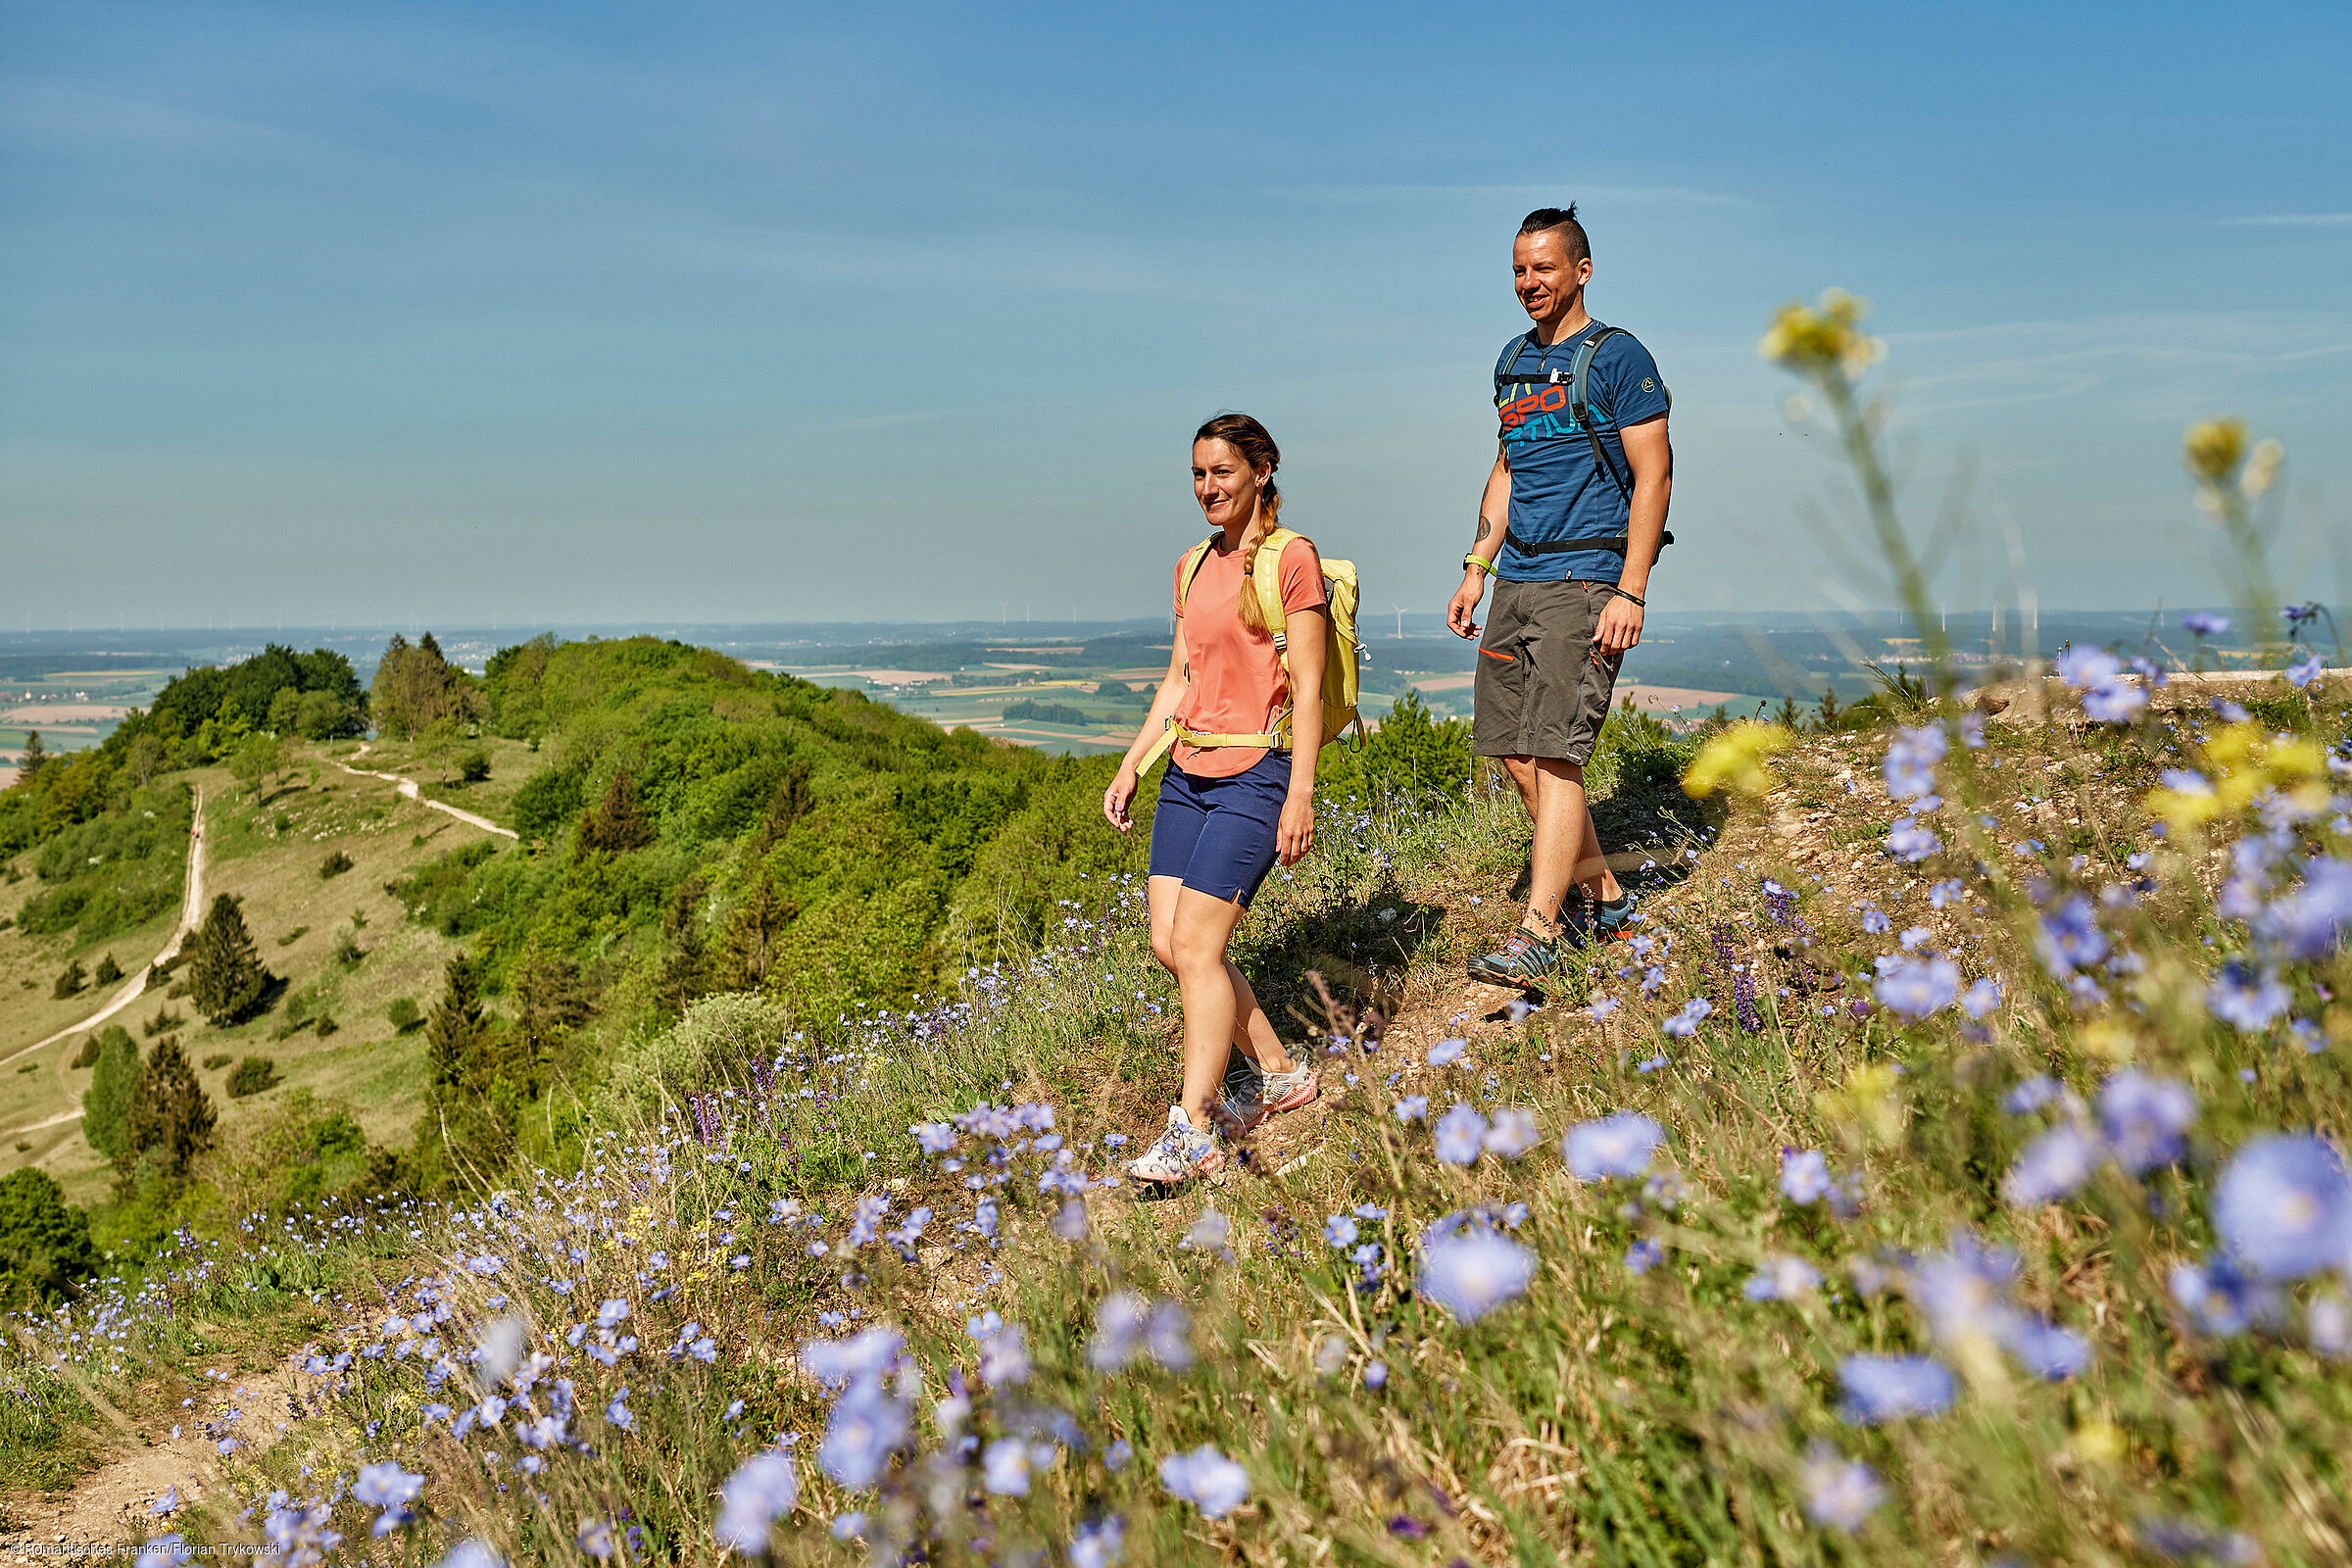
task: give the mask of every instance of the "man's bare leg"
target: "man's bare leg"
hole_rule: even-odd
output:
[[[1560,908],[1571,885],[1586,885],[1599,901],[1613,901],[1623,892],[1606,863],[1589,808],[1582,765],[1555,759],[1504,758],[1504,763],[1535,825],[1530,870],[1530,894],[1524,926],[1549,941],[1558,935]]]

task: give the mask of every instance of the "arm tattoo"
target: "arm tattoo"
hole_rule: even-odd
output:
[[[1478,529],[1476,537],[1477,541],[1482,542],[1491,534],[1493,526],[1492,522],[1482,514],[1479,519]]]

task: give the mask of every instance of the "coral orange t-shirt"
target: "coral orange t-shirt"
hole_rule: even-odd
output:
[[[1204,733],[1254,733],[1266,731],[1288,702],[1287,678],[1270,634],[1250,629],[1240,618],[1239,602],[1245,581],[1243,552],[1215,547],[1205,554],[1187,596],[1183,588],[1184,557],[1177,564],[1175,613],[1183,619],[1191,686],[1176,714],[1186,725]],[[1301,536],[1287,543],[1280,557],[1281,600],[1288,614],[1326,608],[1327,600],[1319,558],[1312,543]],[[1189,775],[1204,778],[1232,777],[1248,770],[1267,755],[1264,748],[1197,748],[1179,741],[1173,759]]]

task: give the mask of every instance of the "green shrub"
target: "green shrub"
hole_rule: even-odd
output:
[[[424,1020],[424,1015],[417,1003],[412,998],[403,997],[392,1001],[387,1009],[387,1017],[397,1033],[406,1033],[419,1026]]]
[[[791,1012],[779,1003],[755,994],[729,994],[705,998],[691,1005],[678,1024],[655,1036],[630,1042],[615,1056],[597,1101],[600,1119],[658,1114],[663,1105],[690,1095],[735,1083],[754,1061],[771,1057],[792,1032]]]
[[[205,1056],[202,1061],[202,1065],[205,1070],[216,1070],[231,1063],[235,1058],[233,1053],[215,1053]]]
[[[66,1000],[77,995],[88,986],[87,970],[78,958],[70,961],[66,969],[59,974],[53,985],[53,1000]]]
[[[91,1084],[84,1095],[82,1124],[85,1140],[99,1152],[113,1159],[123,1148],[127,1110],[140,1069],[138,1047],[125,1029],[111,1025],[96,1037],[96,1056]]]
[[[491,760],[485,749],[476,748],[466,753],[459,759],[458,765],[462,782],[469,784],[486,781],[491,775]]]
[[[0,1305],[19,1307],[49,1302],[69,1294],[77,1282],[96,1272],[97,1260],[84,1211],[66,1204],[56,1181],[38,1168],[23,1167],[0,1178]]]
[[[351,870],[356,862],[340,849],[325,857],[320,865],[318,873],[321,880],[327,880]]]
[[[243,1099],[274,1087],[280,1080],[273,1059],[258,1055],[247,1055],[226,1081],[225,1090],[230,1099]]]
[[[103,955],[95,969],[93,977],[96,983],[102,986],[111,985],[120,980],[123,972],[111,952]]]
[[[570,825],[585,804],[585,783],[582,771],[568,767],[550,769],[533,776],[515,792],[511,808],[514,826],[525,840],[549,838]]]

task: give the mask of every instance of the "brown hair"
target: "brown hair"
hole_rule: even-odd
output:
[[[1280,450],[1259,420],[1243,413],[1227,413],[1205,421],[1196,432],[1195,443],[1215,439],[1231,446],[1253,470],[1263,468],[1269,473],[1261,488],[1255,513],[1247,526],[1238,547],[1243,556],[1244,584],[1239,599],[1239,612],[1244,625],[1260,634],[1268,630],[1253,580],[1254,556],[1268,533],[1277,526],[1281,498],[1271,472],[1279,467]]]
[[[1566,209],[1543,208],[1530,213],[1522,222],[1517,232],[1522,237],[1555,230],[1559,231],[1570,265],[1591,258],[1589,238],[1577,213],[1576,205],[1572,202]]]

